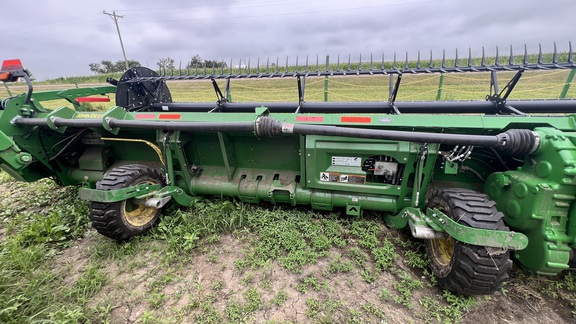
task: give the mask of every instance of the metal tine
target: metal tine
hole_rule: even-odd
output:
[[[319,56],[317,53],[316,62],[316,66],[315,73],[317,73],[318,75],[319,71]]]
[[[216,75],[215,74],[215,66],[216,62],[214,60],[212,63],[212,76]]]
[[[384,53],[382,53],[382,65],[381,67],[382,71],[385,71],[385,62]]]
[[[229,71],[229,75],[232,75],[233,73],[233,61],[231,58],[230,62]]]
[[[558,62],[557,47],[556,42],[554,42],[554,46],[553,59],[553,64],[557,64]]]
[[[207,65],[205,61],[203,65],[204,65],[204,71],[203,76],[206,76],[207,74]]]
[[[187,65],[187,74],[185,75],[190,76],[190,71],[191,61],[189,61],[189,63]]]
[[[396,62],[396,52],[394,52],[393,61],[393,69],[397,70],[395,69],[397,69]]]
[[[542,48],[540,43],[539,42],[539,47],[538,60],[538,64],[542,64]]]
[[[336,71],[339,72],[340,70],[340,56],[338,53],[337,60],[337,67]]]
[[[267,75],[271,74],[269,72],[269,57],[267,58],[266,69],[266,73]]]
[[[454,67],[459,67],[459,59],[458,54],[458,50],[456,47],[455,54],[455,60]]]
[[[528,65],[528,57],[527,46],[528,45],[524,44],[524,50],[523,65]]]
[[[300,57],[296,56],[296,60],[295,73],[298,73],[299,72],[299,68],[298,66],[299,62],[299,58]]]
[[[251,72],[251,60],[249,57],[247,67],[247,74],[249,75],[253,74]]]
[[[224,60],[221,60],[221,61],[220,65],[221,63],[220,70],[220,75],[223,75],[224,73]]]
[[[260,75],[260,59],[258,56],[257,63],[257,74]]]
[[[484,67],[486,66],[486,64],[485,49],[483,45],[482,47],[482,51],[481,66]]]
[[[469,50],[468,63],[468,67],[471,67],[472,65],[472,58],[471,49],[469,46]]]
[[[369,70],[372,71],[373,69],[373,55],[371,52],[370,57],[370,63]]]
[[[429,64],[429,68],[433,68],[433,53],[431,49],[430,51],[430,55]]]
[[[362,70],[362,54],[360,53],[359,61],[359,65],[357,70],[357,74],[359,74],[358,72]]]
[[[286,75],[284,74],[288,73],[288,55],[286,58],[286,62],[285,71],[283,75]]]
[[[195,65],[195,77],[199,76],[198,75],[198,62],[196,62]]]
[[[495,65],[497,66],[501,65],[499,63],[499,48],[500,47],[496,46],[496,52]]]
[[[275,74],[279,74],[279,57],[277,57],[276,61],[276,65]]]
[[[572,48],[571,41],[569,41],[569,46],[568,61],[569,63],[573,63],[573,57]]]
[[[309,57],[310,56],[306,55],[306,64],[305,71],[303,72],[308,73],[309,71]]]
[[[420,57],[420,50],[418,50],[417,63],[417,67],[419,70],[421,66]]]
[[[347,71],[350,71],[351,69],[351,54],[349,54],[348,57],[348,66]]]
[[[328,54],[326,57],[326,64],[325,68],[326,72],[329,72],[330,70],[330,65],[329,61],[330,57]]]
[[[445,49],[443,49],[442,60],[442,64],[441,66],[442,68],[446,68],[446,60]]]
[[[513,65],[515,64],[514,61],[513,48],[511,44],[510,46],[510,50],[509,65]]]
[[[408,69],[408,51],[406,51],[405,56],[405,61],[404,68],[407,69]]]

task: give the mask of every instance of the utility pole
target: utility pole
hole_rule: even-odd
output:
[[[123,16],[116,15],[114,10],[112,13],[108,13],[105,11],[103,11],[103,14],[110,16],[114,21],[116,26],[120,42],[127,70],[129,69],[129,66],[125,51],[123,44],[123,43],[119,28],[118,21],[119,18],[123,18]]]

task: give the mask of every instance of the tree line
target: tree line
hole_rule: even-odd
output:
[[[176,70],[181,68],[188,69],[202,68],[205,66],[208,68],[227,68],[227,64],[223,62],[219,62],[215,60],[203,59],[197,53],[187,62],[185,66],[175,65],[175,60],[169,57],[159,59],[156,63],[156,68],[162,72],[167,71]],[[126,63],[124,60],[120,60],[113,62],[110,60],[103,60],[99,63],[90,63],[89,66],[90,70],[96,74],[118,73],[126,71]],[[128,64],[129,68],[137,67],[141,66],[141,63],[135,60],[128,60]]]

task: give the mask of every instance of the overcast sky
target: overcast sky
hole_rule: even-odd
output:
[[[108,60],[115,61],[123,59],[117,32],[113,19],[102,13],[115,11],[120,16],[119,25],[128,59],[138,60],[142,65],[154,68],[160,58],[170,57],[184,65],[193,55],[198,54],[205,59],[220,60],[270,58],[274,61],[278,55],[284,63],[287,57],[320,57],[352,54],[353,59],[359,56],[368,57],[371,52],[380,58],[382,53],[389,59],[396,50],[402,58],[408,50],[414,58],[418,49],[429,55],[430,49],[440,58],[442,49],[452,52],[457,48],[465,54],[471,46],[473,54],[479,55],[484,45],[488,54],[493,54],[497,45],[503,50],[511,45],[520,54],[525,43],[532,52],[541,43],[545,51],[552,51],[553,43],[557,41],[559,51],[568,51],[568,41],[576,41],[576,0],[484,0],[358,0],[354,1],[332,0],[141,0],[101,0],[95,1],[63,0],[27,1],[3,0],[2,5],[2,23],[0,27],[0,60],[19,58],[38,80],[63,76],[91,75],[88,64]]]

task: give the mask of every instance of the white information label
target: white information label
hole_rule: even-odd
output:
[[[360,167],[363,160],[359,157],[352,157],[336,156],[332,156],[332,165],[335,166],[351,166]]]

